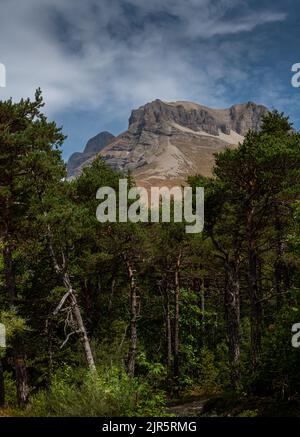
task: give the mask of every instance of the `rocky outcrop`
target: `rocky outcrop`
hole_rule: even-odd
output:
[[[156,131],[156,133],[166,134],[170,133],[169,127],[174,123],[197,132],[202,131],[212,135],[218,136],[220,131],[225,134],[229,135],[232,129],[240,135],[245,135],[249,129],[258,129],[261,121],[261,117],[266,110],[266,107],[249,102],[245,104],[234,105],[228,109],[213,109],[189,102],[184,102],[166,103],[156,99],[155,101],[147,104],[132,112],[129,122],[129,126],[128,130],[137,136],[145,130]]]
[[[128,130],[118,136],[99,152],[106,162],[116,170],[127,173],[131,171],[139,183],[147,186],[156,184],[182,183],[188,175],[197,174],[210,175],[214,162],[214,154],[222,150],[226,147],[234,147],[243,140],[249,129],[259,130],[263,115],[267,112],[267,107],[250,102],[234,105],[227,109],[213,109],[190,102],[164,102],[159,99],[133,110],[130,116]],[[93,155],[76,170],[79,175],[84,165],[88,165],[94,160]]]
[[[71,155],[68,161],[67,165],[68,177],[74,176],[76,174],[76,170],[84,164],[84,163],[97,154],[106,146],[114,140],[115,136],[108,132],[104,131],[95,136],[88,141],[83,152],[77,152]]]

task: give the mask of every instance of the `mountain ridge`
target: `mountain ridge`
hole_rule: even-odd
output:
[[[69,177],[73,176],[77,168],[83,165],[86,161],[94,156],[98,153],[107,145],[112,142],[115,137],[114,135],[107,131],[103,131],[88,140],[85,147],[83,152],[76,152],[71,155],[68,161],[67,166],[67,171]]]
[[[185,101],[167,102],[157,99],[132,111],[129,120],[128,129],[113,139],[96,154],[91,156],[76,168],[74,172],[75,177],[80,175],[84,166],[90,165],[96,156],[100,155],[115,170],[126,173],[130,170],[138,182],[145,186],[184,182],[187,176],[200,173],[206,176],[210,175],[214,161],[214,154],[222,150],[226,147],[236,147],[244,138],[249,129],[258,131],[264,114],[269,110],[264,106],[250,102],[234,105],[224,109],[215,109],[192,102]]]

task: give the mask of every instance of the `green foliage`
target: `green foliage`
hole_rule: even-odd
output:
[[[200,366],[199,364],[200,378],[199,385],[202,391],[206,394],[212,394],[216,393],[221,390],[218,382],[219,373],[217,367],[216,369],[214,354],[205,346],[200,353]]]
[[[137,358],[137,362],[140,368],[146,372],[146,377],[148,378],[146,379],[159,381],[159,379],[162,379],[166,377],[167,373],[167,371],[165,367],[160,363],[156,363],[150,362],[147,360],[145,352],[140,352]]]
[[[244,410],[235,417],[257,417],[258,415],[258,411],[256,410]]]
[[[258,415],[258,411],[256,410],[244,410],[235,417],[257,417]]]
[[[298,372],[300,359],[300,350],[291,346],[291,328],[294,323],[298,323],[300,319],[300,311],[298,306],[284,306],[277,314],[276,320],[267,328],[264,338],[263,351],[261,359],[260,367],[254,376],[251,382],[252,389],[259,393],[272,393],[277,399],[286,399],[294,395],[300,391],[300,384],[298,376]]]
[[[110,186],[118,192],[120,174],[114,171],[99,157],[74,181],[66,181],[60,147],[64,139],[60,128],[48,121],[42,112],[43,102],[39,89],[34,100],[0,102],[0,317],[7,329],[8,349],[0,357],[3,364],[7,403],[19,414],[42,416],[124,416],[165,414],[166,397],[189,390],[212,396],[223,391],[224,414],[255,416],[268,408],[256,408],[257,398],[245,403],[248,394],[287,400],[300,397],[300,386],[298,382],[299,350],[291,347],[291,325],[300,321],[300,225],[300,136],[292,130],[288,118],[274,111],[265,116],[260,132],[248,132],[244,142],[235,149],[227,149],[217,155],[213,177],[193,176],[188,181],[192,187],[205,186],[205,229],[201,235],[186,235],[183,223],[99,223],[96,218],[96,191],[103,186]],[[54,310],[70,287],[76,299],[97,367],[96,374],[88,372],[70,302],[54,315]],[[17,367],[25,372],[27,368],[31,399],[28,409],[22,412],[16,409],[15,381],[20,373],[16,372]],[[137,334],[135,376],[129,379],[126,370],[135,325]],[[178,357],[175,348],[175,332],[179,334]],[[128,175],[128,187],[135,184]],[[137,302],[133,308],[133,294]]]
[[[165,403],[165,398],[162,392],[158,391],[154,392],[149,385],[136,379],[130,380],[123,368],[113,366],[110,368],[98,368],[97,374],[88,373],[82,370],[73,371],[75,369],[69,367],[65,367],[56,373],[52,381],[50,392],[41,392],[34,396],[31,403],[30,410],[25,413],[29,415],[46,416],[79,416],[83,417],[90,416],[144,416],[160,415],[164,413]]]
[[[17,408],[17,400],[15,382],[12,372],[4,372],[4,376],[5,394],[6,405],[12,408]]]
[[[21,336],[31,331],[25,319],[18,315],[16,308],[12,308],[11,310],[1,311],[0,314],[0,320],[2,324],[4,324],[6,331],[6,339],[9,347],[11,341],[16,337],[23,337]]]

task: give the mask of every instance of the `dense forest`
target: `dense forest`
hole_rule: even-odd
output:
[[[64,138],[62,130],[44,116],[42,95],[39,89],[33,101],[26,99],[14,104],[11,100],[0,102],[0,322],[6,326],[7,347],[0,349],[0,415],[51,416],[130,416],[169,415],[172,402],[197,396],[207,399],[202,415],[245,415],[300,415],[300,350],[291,346],[292,325],[300,321],[300,135],[292,129],[288,117],[275,111],[266,114],[259,133],[249,131],[242,145],[217,154],[212,177],[192,176],[187,182],[194,188],[198,186],[205,188],[205,225],[202,233],[187,234],[184,223],[99,223],[96,218],[98,187],[109,186],[118,191],[120,178],[128,177],[129,187],[134,184],[133,177],[116,173],[99,158],[74,181],[66,181],[66,169],[60,153]]]

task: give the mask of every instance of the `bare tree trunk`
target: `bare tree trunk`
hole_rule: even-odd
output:
[[[226,262],[226,275],[227,281],[225,289],[225,311],[227,330],[227,334],[231,374],[231,384],[234,389],[238,389],[240,385],[240,295],[239,272],[238,262],[232,262],[234,263]]]
[[[90,370],[94,372],[96,368],[91,348],[89,340],[87,333],[81,314],[80,308],[78,304],[77,299],[71,284],[69,276],[66,271],[63,276],[63,282],[65,287],[67,291],[68,296],[71,303],[72,312],[76,321],[77,327],[78,328],[76,332],[78,333],[83,347],[87,363]]]
[[[181,252],[180,252],[177,258],[175,272],[175,310],[174,333],[174,375],[176,378],[179,374],[179,331],[180,329],[179,324],[180,302],[180,279],[181,257]]]
[[[128,258],[126,254],[123,254],[123,258],[125,262],[129,281],[130,289],[130,301],[131,309],[130,332],[130,344],[128,356],[127,367],[127,371],[130,378],[134,377],[135,371],[136,358],[137,346],[137,322],[139,311],[139,298],[137,295],[137,290],[135,278],[134,271]]]
[[[71,307],[72,313],[75,319],[77,327],[76,333],[78,333],[83,347],[88,366],[91,371],[96,371],[96,368],[90,344],[86,329],[82,318],[80,308],[77,300],[76,295],[72,286],[69,274],[67,271],[65,259],[64,255],[62,253],[63,259],[63,265],[61,266],[59,265],[53,249],[52,238],[50,229],[49,228],[48,237],[48,242],[50,253],[53,263],[54,268],[56,272],[62,279],[65,288],[67,292],[64,296],[55,310],[53,314],[57,314],[62,308],[67,301],[69,301]]]
[[[72,302],[72,307],[74,316],[77,323],[78,328],[80,336],[81,342],[83,346],[88,366],[91,371],[95,371],[96,369],[94,360],[89,340],[86,329],[85,328],[76,296],[73,291],[71,292],[70,293],[70,298]]]

